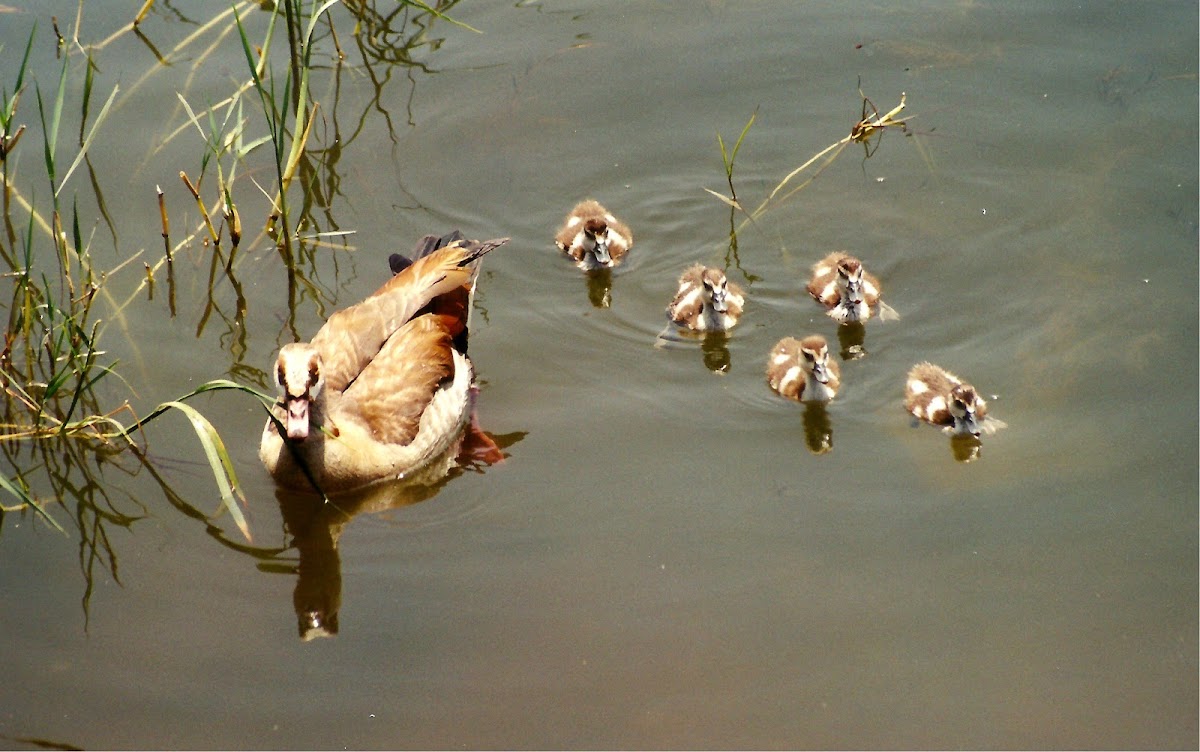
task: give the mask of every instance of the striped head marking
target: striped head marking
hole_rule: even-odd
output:
[[[608,247],[608,225],[603,219],[591,218],[584,223],[583,233],[585,237],[584,249],[593,254],[598,262],[605,265],[612,264],[612,259]]]
[[[801,367],[817,381],[824,384],[830,382],[829,357],[829,352],[826,340],[818,335],[811,335],[800,342]]]
[[[278,355],[274,377],[282,393],[280,400],[285,410],[285,424],[288,438],[298,442],[307,439],[310,427],[310,406],[319,394],[324,384],[320,354],[309,343],[293,343],[282,346]]]
[[[706,268],[702,274],[701,280],[707,296],[711,301],[712,308],[717,312],[724,313],[728,310],[727,296],[728,292],[726,275],[721,270],[714,268]]]
[[[838,261],[836,270],[838,287],[843,298],[853,303],[860,303],[863,298],[863,267],[858,260],[852,257],[845,257]]]
[[[954,429],[956,433],[964,434],[969,433],[975,436],[979,436],[981,431],[979,424],[980,414],[983,401],[978,395],[974,387],[968,384],[955,385],[951,390],[947,408],[954,421]]]

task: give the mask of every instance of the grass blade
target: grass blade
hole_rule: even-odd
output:
[[[103,106],[91,128],[88,132],[74,160],[64,175],[55,191],[56,197],[85,156],[96,133],[103,122],[119,90],[119,86],[115,85],[107,100]]]
[[[739,150],[749,130],[756,120],[758,108],[756,108],[741,132],[734,146],[729,159],[729,166],[731,168]],[[722,143],[722,151],[724,154],[724,146]]]
[[[66,531],[30,496],[21,488],[10,480],[5,475],[0,475],[0,489],[7,491],[19,500],[21,503],[26,504],[32,508],[53,527],[65,535]]]
[[[180,410],[189,419],[196,434],[200,441],[221,493],[222,502],[239,529],[248,541],[253,540],[246,520],[237,499],[245,503],[245,497],[240,490],[232,462],[221,438],[210,422],[194,408],[181,402],[173,401],[162,404],[160,408]]]
[[[706,187],[702,190],[704,190],[731,207],[735,209],[741,209],[740,203],[733,199]]]

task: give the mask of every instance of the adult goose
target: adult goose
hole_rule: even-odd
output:
[[[480,258],[509,240],[468,241],[455,233],[440,239],[429,235],[420,242],[412,263],[391,263],[401,270],[367,299],[333,314],[310,341],[283,345],[272,370],[281,394],[263,431],[259,457],[277,484],[292,488],[316,488],[325,493],[350,490],[378,480],[406,477],[445,452],[459,437],[470,420],[474,372],[465,350],[467,320]]]

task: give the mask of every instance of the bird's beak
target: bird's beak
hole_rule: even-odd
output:
[[[302,441],[307,438],[309,431],[309,398],[305,396],[290,396],[285,397],[286,414],[286,426],[288,438],[295,441]]]
[[[712,305],[714,310],[718,312],[723,313],[727,311],[726,292],[725,290],[713,290],[712,299]]]
[[[611,264],[612,260],[611,255],[610,255],[607,242],[597,239],[594,250],[594,254],[598,262],[605,265]]]
[[[968,431],[975,437],[979,437],[981,433],[981,429],[977,421],[976,416],[972,411],[963,418],[963,422]]]

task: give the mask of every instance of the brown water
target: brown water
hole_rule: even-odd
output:
[[[177,91],[197,110],[226,98],[246,77],[242,47],[228,20],[204,28],[226,6],[158,3],[141,28],[95,49],[97,101],[121,86],[85,171],[69,181],[102,269],[135,259],[107,281],[101,342],[134,392],[112,380],[113,404],[128,397],[139,412],[222,376],[266,388],[265,368],[279,344],[313,333],[330,311],[369,294],[386,273],[386,255],[432,230],[514,239],[486,260],[470,348],[482,382],[478,416],[511,455],[502,465],[457,472],[440,487],[347,505],[351,520],[277,495],[255,457],[263,412],[250,398],[225,392],[194,401],[226,439],[250,504],[251,546],[224,516],[205,522],[220,501],[197,442],[181,416],[166,416],[146,432],[159,481],[131,461],[68,467],[57,482],[28,448],[14,450],[3,472],[24,471],[69,534],[60,535],[29,513],[5,513],[0,530],[0,736],[4,746],[309,748],[778,747],[1196,748],[1197,740],[1197,15],[1194,3],[605,3],[462,3],[448,12],[482,34],[417,14],[367,41],[342,6],[331,11],[344,63],[321,23],[312,86],[322,118],[313,135],[319,195],[303,233],[354,231],[324,244],[305,242],[302,292],[289,310],[285,273],[261,228],[274,169],[263,146],[239,166],[235,186],[248,236],[231,276],[210,275],[211,250],[194,241],[175,260],[177,316],[170,316],[161,282],[152,301],[131,292],[162,253],[154,185],[163,186],[178,239],[199,223],[177,173],[198,174],[205,146],[178,103]],[[823,415],[773,397],[762,378],[767,350],[782,336],[838,332],[801,290],[809,265],[839,247],[859,253],[901,320],[866,324],[862,357],[842,362],[844,390]],[[883,112],[906,92],[909,135],[889,131],[870,159],[854,144],[806,188],[730,238],[730,210],[703,190],[727,191],[716,134],[731,142],[757,110],[733,172],[739,197],[755,205],[791,170],[845,134],[861,116],[857,82]],[[937,430],[912,426],[901,405],[904,372],[928,358],[974,381],[1007,425],[964,464]],[[677,274],[695,259],[725,265],[750,294],[745,320],[728,340],[654,347]],[[575,200],[598,197],[635,229],[636,249],[606,285],[591,284],[552,249],[554,228]],[[58,82],[50,15],[71,38],[75,4],[15,2],[0,15],[0,81],[9,92],[31,27],[39,25],[30,67],[45,97]],[[19,170],[44,194],[36,97],[25,92]],[[125,26],[135,11],[87,8],[78,38],[94,46]],[[337,637],[298,640],[296,602],[338,611]],[[248,140],[267,132],[256,98],[242,103]],[[264,38],[268,14],[240,6],[252,40]],[[76,103],[84,62],[76,50],[68,62]],[[78,131],[78,104],[64,112],[64,133]],[[406,38],[414,66],[391,63]]]

